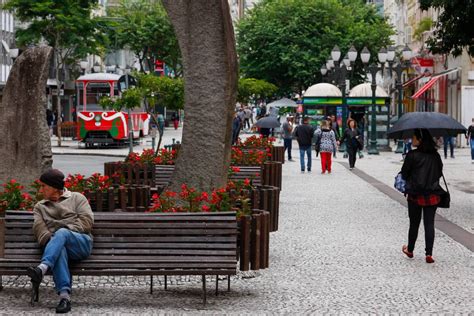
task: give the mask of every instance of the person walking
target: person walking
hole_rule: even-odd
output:
[[[234,117],[232,123],[232,145],[236,145],[238,142],[239,134],[242,126],[242,122],[237,112],[234,115]]]
[[[251,125],[250,126],[250,121],[252,116],[252,112],[247,106],[244,110],[244,121],[243,128],[246,129],[248,130],[246,131],[250,131]]]
[[[171,120],[173,121],[174,129],[177,130],[179,126],[179,119],[180,121],[179,114],[177,112],[173,112],[172,115]]]
[[[454,158],[454,137],[450,136],[444,136],[443,139],[444,157],[446,160],[447,158],[447,152],[448,146],[449,144],[450,152],[450,157],[453,158]]]
[[[466,140],[468,146],[470,143],[471,153],[471,163],[473,163],[474,165],[474,118],[472,118],[472,123],[469,127],[466,136]]]
[[[410,223],[408,235],[408,245],[403,245],[402,252],[408,257],[412,259],[420,223],[423,214],[424,229],[425,231],[425,259],[427,263],[435,263],[432,254],[435,234],[434,223],[437,206],[441,200],[440,195],[443,192],[439,183],[439,179],[444,175],[442,174],[443,165],[434,140],[429,131],[425,129],[416,129],[412,141],[412,145],[417,149],[408,152],[401,170],[401,175],[408,185],[406,190],[408,205],[408,210]]]
[[[334,132],[330,126],[331,121],[322,120],[321,124],[321,128],[315,131],[315,135],[318,140],[318,148],[316,150],[320,152],[321,158],[321,165],[322,169],[321,173],[324,174],[327,170],[330,175],[332,168],[332,155],[336,150],[337,147],[336,142],[336,137]]]
[[[304,173],[305,171],[305,153],[307,157],[307,171],[311,173],[312,161],[312,157],[311,153],[312,145],[312,140],[314,132],[314,128],[309,125],[309,117],[304,117],[302,124],[296,127],[294,134],[299,146],[300,158],[300,162],[301,172]]]
[[[339,125],[336,118],[336,115],[332,114],[329,118],[330,118],[330,127],[334,132],[336,139],[339,139],[340,137]],[[336,147],[338,146],[335,146],[333,154],[334,158],[336,158],[336,154],[337,150]]]
[[[359,129],[357,127],[357,122],[353,119],[349,119],[348,123],[348,127],[347,127],[338,143],[338,146],[345,141],[346,145],[346,149],[348,154],[349,160],[349,170],[353,170],[355,166],[357,151],[362,147],[361,144],[362,140]]]
[[[91,254],[93,241],[91,233],[94,220],[94,216],[88,201],[86,197],[80,193],[64,190],[64,174],[56,169],[50,169],[40,176],[40,192],[44,198],[36,204],[33,210],[34,221],[33,226],[33,232],[39,244],[44,249],[40,264],[35,267],[29,267],[26,272],[31,279],[33,289],[37,298],[40,284],[48,270],[52,272],[56,290],[60,299],[59,303],[56,308],[56,313],[68,313],[71,309],[71,295],[72,282],[69,267],[69,261],[79,261],[85,259]]]
[[[412,139],[410,138],[403,140],[403,147],[402,160],[403,162],[408,152],[412,150]]]
[[[282,126],[282,130],[284,145],[284,150],[288,152],[287,154],[288,156],[288,161],[293,161],[292,158],[292,141],[293,135],[292,137],[293,129],[293,118],[292,116],[288,116]]]

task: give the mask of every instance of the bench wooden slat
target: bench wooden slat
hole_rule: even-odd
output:
[[[161,255],[209,255],[213,256],[218,255],[234,255],[236,251],[230,250],[226,250],[222,249],[213,251],[214,250],[187,249],[120,249],[100,248],[98,249],[93,249],[92,254],[107,254],[111,255],[115,254],[120,255],[139,255],[146,254],[146,252],[156,255],[160,254]],[[40,248],[26,249],[10,249],[5,249],[5,256],[28,254],[42,254],[43,252]]]
[[[93,269],[87,270],[75,269],[71,269],[70,272],[74,275],[101,276],[105,275],[110,276],[139,276],[162,275],[172,276],[179,275],[206,275],[210,276],[221,275],[236,275],[236,268],[228,269],[213,269],[199,269],[179,270],[173,269],[167,270],[161,269],[157,270],[143,269]],[[12,270],[0,270],[0,275],[25,275],[24,269],[18,270]]]
[[[204,260],[208,262],[227,262],[230,260],[234,259],[234,256],[183,256],[182,255],[178,256],[159,255],[151,254],[148,256],[144,256],[142,259],[135,256],[130,256],[124,255],[120,256],[98,255],[93,254],[87,258],[87,261],[94,262],[112,262],[116,261],[125,262],[137,262],[135,261],[144,262],[191,262],[200,261]],[[34,262],[37,264],[36,260],[37,256],[28,255],[20,258],[3,258],[0,262],[0,267],[7,263],[12,262],[16,262],[20,263],[27,262]]]
[[[157,230],[151,229],[121,229],[117,230],[111,229],[94,229],[92,233],[94,237],[94,235],[115,235],[119,236],[132,235],[152,236],[167,235],[203,235],[207,236],[216,235],[232,235],[236,234],[236,229],[231,228],[227,229],[214,229],[210,230],[204,229],[182,229],[172,228],[170,229],[161,229]],[[18,235],[26,233],[24,230],[16,229],[6,229],[6,236],[11,235]],[[28,234],[33,234],[30,231]]]
[[[213,242],[217,243],[222,242],[231,242],[235,241],[235,236],[148,236],[146,240],[148,242],[171,242],[175,241],[180,242]],[[143,241],[143,237],[131,236],[99,236],[95,235],[93,238],[94,242],[124,242],[122,243],[131,242],[138,242]],[[32,233],[28,235],[17,236],[13,235],[6,236],[6,242],[31,242],[37,245],[36,240]]]
[[[167,223],[159,222],[134,223],[118,222],[94,222],[94,230],[105,228],[111,228],[115,229],[119,228],[126,229],[134,229],[139,228],[143,229],[147,228],[160,229],[167,229],[175,227],[178,227],[182,229],[189,228],[196,228],[194,229],[203,228],[207,229],[220,228],[232,228],[234,223],[230,222],[209,223],[203,222],[171,222]],[[24,228],[31,229],[32,225],[32,222],[9,222],[8,227],[9,229],[20,228]]]
[[[127,243],[93,242],[93,249],[110,248],[112,247],[116,249],[118,248],[131,249],[166,249],[170,248],[179,249],[235,249],[233,243],[215,243],[211,244],[207,243],[161,243],[147,242]],[[13,243],[7,242],[5,245],[5,250],[10,249],[22,249],[37,248],[38,246],[36,242],[24,243]]]

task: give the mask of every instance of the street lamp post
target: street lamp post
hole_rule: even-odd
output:
[[[377,148],[377,144],[376,119],[377,121],[376,112],[376,91],[377,85],[376,80],[376,76],[379,70],[383,73],[384,69],[384,65],[387,60],[388,52],[385,48],[381,48],[378,54],[378,61],[381,65],[380,67],[375,63],[371,64],[367,69],[371,75],[372,104],[371,115],[371,123],[370,140],[369,145],[368,154],[380,154]],[[364,64],[367,65],[370,59],[370,52],[365,46],[361,54],[361,58]]]
[[[379,67],[375,64],[371,64],[368,69],[370,73],[372,78],[371,77],[372,101],[371,122],[370,145],[368,150],[368,154],[379,154],[377,147],[376,123],[376,90],[377,86],[376,81],[376,75],[379,70]]]
[[[397,112],[398,120],[403,114],[403,90],[402,75],[403,71],[410,67],[410,61],[412,56],[412,52],[410,48],[406,45],[402,52],[403,61],[399,59],[397,62],[397,64],[393,70],[395,71],[397,78],[396,84],[396,88],[398,91],[398,105]],[[394,61],[395,53],[395,49],[390,47],[389,52],[393,51],[393,55],[389,55],[387,59],[389,63],[390,69],[390,75],[392,72],[392,66]],[[403,139],[398,139],[397,143],[397,147],[394,153],[403,153]]]
[[[341,56],[341,52],[338,46],[336,45],[331,52],[331,55],[326,64],[322,66],[321,71],[323,78],[327,73],[328,81],[332,83],[332,81],[341,89],[342,95],[342,130],[344,131],[347,124],[348,110],[346,102],[347,102],[346,86],[347,72],[349,70],[352,77],[353,70],[353,66],[357,58],[358,53],[354,46],[352,45],[340,63]],[[343,143],[339,148],[339,152],[346,152],[345,143]],[[330,70],[334,67],[333,71]]]

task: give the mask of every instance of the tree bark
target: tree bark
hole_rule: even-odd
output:
[[[237,73],[238,69],[234,33],[227,0],[164,0],[163,4],[170,17],[176,33],[183,58],[185,89],[185,106],[186,120],[183,130],[182,145],[170,186],[174,190],[179,190],[182,182],[201,190],[225,186],[230,162],[232,128],[231,127],[233,110],[235,105],[237,84]]]

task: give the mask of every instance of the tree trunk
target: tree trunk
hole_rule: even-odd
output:
[[[234,33],[227,0],[208,0],[204,1],[188,0],[164,0],[163,3],[176,32],[183,58],[185,89],[185,104],[186,122],[183,130],[182,145],[170,186],[171,190],[178,190],[183,182],[200,190],[208,190],[212,188],[224,186],[226,183],[231,151],[232,117],[236,99],[237,79],[237,58],[235,44]]]

